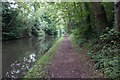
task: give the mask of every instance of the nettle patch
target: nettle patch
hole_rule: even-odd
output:
[[[107,29],[107,31],[103,34],[101,35],[98,42],[96,44],[96,41],[91,51],[87,53],[91,56],[91,60],[95,62],[94,68],[97,69],[98,69],[104,73],[105,74],[105,78],[118,78],[120,75],[119,62],[120,46],[120,32],[118,32],[113,29]]]

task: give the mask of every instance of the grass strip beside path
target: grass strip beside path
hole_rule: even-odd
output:
[[[26,74],[24,78],[44,78],[48,76],[48,72],[47,71],[50,65],[52,60],[56,54],[57,51],[60,43],[62,42],[63,36],[57,41],[56,42],[48,51],[49,52],[46,52],[42,58],[40,58],[32,68],[32,69],[29,70]]]

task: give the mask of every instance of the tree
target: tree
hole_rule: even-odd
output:
[[[51,35],[56,35],[57,33],[56,23],[57,23],[58,16],[56,12],[57,11],[54,6],[53,8],[51,3],[51,5],[47,3],[30,2],[5,2],[3,3],[2,4],[2,19],[3,17],[2,22],[3,22],[2,27],[2,32],[3,30],[2,34],[3,38],[1,39],[5,40],[9,40],[11,39],[22,38],[28,36],[36,35],[37,36],[45,35],[45,33]],[[52,34],[49,34],[50,32]],[[17,7],[12,7],[15,6]],[[49,33],[48,32],[49,30]]]
[[[91,4],[92,4],[95,17],[97,29],[98,32],[99,30],[99,33],[104,32],[105,28],[106,29],[108,22],[105,10],[103,6],[103,5],[100,4],[100,2],[91,2]]]
[[[91,29],[91,23],[90,25],[91,22],[90,17],[90,13],[88,13],[88,16],[86,18],[86,22],[88,25],[89,29]],[[86,12],[87,11],[89,11],[89,7],[88,3],[85,3]]]
[[[120,2],[116,2],[118,1],[114,2],[114,24],[115,22],[114,28],[118,31],[120,32]]]

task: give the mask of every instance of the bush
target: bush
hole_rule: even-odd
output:
[[[104,74],[105,72],[105,77],[108,78],[118,78],[120,75],[119,71],[120,73],[118,61],[120,51],[119,46],[120,48],[120,32],[118,32],[113,29],[107,29],[107,31],[99,37],[99,41],[97,43],[95,42],[92,50],[89,52],[88,53],[91,57],[92,61],[96,62],[95,63],[94,68],[96,69],[100,69]]]

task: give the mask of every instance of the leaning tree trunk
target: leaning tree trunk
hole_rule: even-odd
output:
[[[120,32],[120,2],[118,2],[115,0],[114,5],[114,24],[115,22],[114,28],[118,31]]]
[[[97,30],[99,33],[104,32],[107,26],[108,21],[107,18],[105,10],[103,6],[103,5],[100,4],[100,2],[91,2],[93,9],[95,17],[96,27],[97,25]]]

